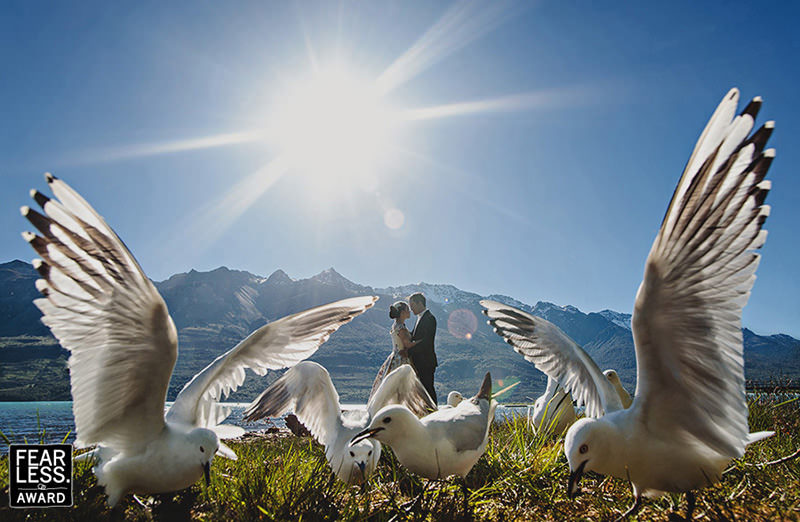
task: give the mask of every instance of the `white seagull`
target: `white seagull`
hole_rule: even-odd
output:
[[[552,377],[548,376],[546,390],[534,403],[533,410],[530,417],[530,423],[535,433],[540,431],[559,436],[563,434],[577,419],[571,394],[567,392]],[[614,387],[624,408],[630,407],[632,400],[629,394],[624,388],[616,371],[610,369],[603,371],[604,375]]]
[[[126,493],[160,493],[186,488],[204,475],[208,484],[210,464],[216,452],[235,459],[235,454],[219,442],[218,433],[228,437],[244,433],[238,426],[218,426],[229,412],[216,403],[244,381],[246,367],[263,376],[270,369],[285,368],[311,355],[334,331],[373,305],[377,298],[370,296],[347,299],[285,317],[262,327],[206,367],[186,384],[165,416],[164,409],[169,381],[177,356],[177,333],[164,301],[122,241],[89,204],[64,182],[46,173],[47,183],[58,200],[51,199],[36,191],[30,192],[45,214],[23,206],[20,212],[39,230],[41,236],[26,231],[23,236],[42,257],[33,262],[41,277],[35,284],[44,297],[33,302],[43,313],[42,321],[70,354],[69,362],[77,447],[99,445],[87,458],[96,458],[95,474],[108,495],[108,504],[113,507]]]
[[[455,407],[464,400],[463,395],[458,391],[454,390],[449,392],[447,398],[446,406],[442,407]]]
[[[632,398],[626,389],[622,385],[618,374],[614,369],[609,369],[602,372],[605,376],[614,387],[620,398],[623,408],[628,409],[632,403]]]
[[[623,518],[638,510],[642,496],[657,496],[664,492],[686,492],[689,517],[696,501],[692,491],[718,481],[729,460],[743,456],[746,445],[772,433],[749,434],[744,383],[741,312],[750,294],[760,256],[755,251],[765,243],[766,231],[761,229],[770,209],[763,203],[771,184],[764,178],[775,154],[773,149],[763,150],[775,124],[770,121],[749,137],[762,99],[756,98],[736,117],[739,92],[733,88],[722,100],[699,139],[678,184],[644,267],[644,277],[636,296],[632,324],[637,363],[637,387],[631,408],[624,410],[615,389],[584,350],[551,323],[500,303],[481,301],[495,330],[539,369],[560,382],[585,405],[588,418],[579,420],[568,430],[564,446],[571,472],[569,491],[572,495],[582,474],[588,470],[631,480],[635,501]]]
[[[400,366],[387,375],[367,405],[366,410],[353,410],[342,412],[338,395],[327,370],[316,362],[303,361],[289,369],[246,408],[244,420],[250,422],[266,417],[277,417],[291,410],[325,448],[327,461],[338,478],[349,484],[363,483],[376,469],[381,453],[381,445],[370,438],[350,446],[350,439],[366,427],[374,414],[383,407],[392,404],[402,404],[416,415],[422,416],[435,409],[433,402],[411,366],[406,364]]]
[[[446,478],[451,475],[459,475],[463,480],[485,451],[489,435],[489,430],[497,403],[491,399],[491,378],[488,371],[477,395],[468,400],[461,401],[454,407],[441,409],[419,419],[406,406],[396,405],[384,407],[373,417],[368,427],[353,437],[351,444],[356,444],[366,439],[373,438],[390,446],[401,464],[414,473],[430,479]]]
[[[556,380],[548,376],[545,392],[535,401],[529,422],[535,433],[549,433],[559,436],[577,420],[572,397]]]

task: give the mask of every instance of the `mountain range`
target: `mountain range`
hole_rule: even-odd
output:
[[[542,392],[547,379],[492,331],[481,314],[480,299],[488,298],[510,304],[555,323],[585,349],[602,368],[616,368],[626,388],[634,391],[636,369],[630,315],[609,310],[585,313],[572,306],[561,306],[541,301],[532,306],[505,295],[482,296],[445,284],[418,283],[396,287],[374,288],[352,282],[331,268],[307,279],[294,279],[281,269],[266,277],[224,267],[207,272],[189,271],[154,284],[164,298],[179,332],[179,355],[169,389],[168,400],[173,399],[185,382],[222,352],[228,350],[258,326],[295,312],[342,298],[359,295],[380,295],[377,305],[333,334],[311,359],[327,367],[343,402],[365,403],[376,372],[391,350],[388,309],[393,302],[420,290],[427,296],[429,308],[438,321],[436,347],[439,364],[436,374],[436,389],[441,401],[454,388],[469,396],[476,392],[485,371],[491,371],[496,389],[518,381],[519,385],[503,399],[507,402],[527,402]],[[16,260],[0,266],[0,400],[70,400],[66,350],[62,349],[39,319],[41,314],[31,301],[39,296],[33,284],[38,275],[30,264]],[[783,381],[800,377],[800,341],[787,335],[761,336],[744,329],[745,372],[749,381]],[[282,372],[271,372],[262,378],[252,375],[229,400],[250,401]],[[413,316],[408,326],[413,329]]]

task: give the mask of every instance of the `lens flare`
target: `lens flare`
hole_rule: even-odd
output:
[[[391,208],[385,212],[384,217],[384,222],[386,226],[390,229],[395,230],[400,229],[404,225],[405,221],[405,217],[404,213],[400,210],[396,208]]]
[[[478,320],[474,313],[469,310],[461,308],[454,311],[448,316],[448,330],[454,337],[469,340],[477,330],[478,324]]]

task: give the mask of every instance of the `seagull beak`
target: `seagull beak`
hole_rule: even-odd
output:
[[[352,445],[365,439],[373,437],[379,432],[385,428],[380,427],[376,427],[378,428],[367,429],[355,435],[351,440],[350,445]]]
[[[207,487],[209,487],[211,482],[210,473],[210,462],[206,462],[203,466],[204,475],[206,486]]]
[[[578,482],[581,478],[583,474],[586,463],[587,465],[588,459],[587,461],[583,461],[580,465],[575,471],[570,473],[568,487],[568,495],[570,499],[574,498],[580,491],[578,484]]]
[[[366,463],[362,461],[357,463],[358,466],[361,471],[362,475],[366,474],[365,473],[365,471]]]

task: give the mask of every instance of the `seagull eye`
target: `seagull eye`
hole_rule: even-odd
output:
[[[202,446],[200,446],[200,451],[204,453],[205,451],[204,447]]]
[[[387,424],[391,422],[391,417],[387,417],[382,421]]]
[[[372,451],[371,450],[368,452],[368,456],[371,456],[372,455]]]
[[[586,444],[584,444],[580,446],[579,451],[581,454],[585,454],[588,450],[588,445]]]
[[[349,452],[351,457],[354,457],[354,452],[351,451]]]

